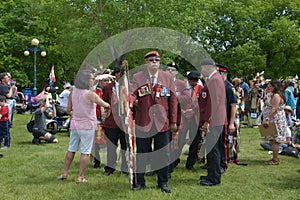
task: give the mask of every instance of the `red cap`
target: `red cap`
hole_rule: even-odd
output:
[[[144,59],[151,57],[159,57],[160,56],[158,52],[156,51],[152,51],[147,53],[146,53],[144,57]]]

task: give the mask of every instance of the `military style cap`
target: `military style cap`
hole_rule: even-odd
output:
[[[227,66],[220,64],[216,64],[217,67],[219,72],[223,72],[228,73],[229,72],[229,68]]]
[[[175,62],[171,62],[167,64],[168,67],[172,67],[176,68],[177,72],[179,70],[179,66],[177,66]]]
[[[199,80],[200,76],[200,73],[197,71],[191,71],[187,76],[188,80]]]
[[[160,57],[159,53],[156,51],[152,51],[147,53],[146,53],[144,57],[144,59],[146,59],[150,57]]]

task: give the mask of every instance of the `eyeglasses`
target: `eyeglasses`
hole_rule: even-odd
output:
[[[167,71],[176,71],[176,69],[174,68],[167,68]]]
[[[154,58],[156,59],[152,58],[149,58],[151,59],[147,59],[147,61],[154,62],[154,61],[159,62],[160,60],[160,58]]]

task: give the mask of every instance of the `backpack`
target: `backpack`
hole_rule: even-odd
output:
[[[31,134],[33,131],[34,123],[33,114],[30,120],[27,124],[27,129]]]

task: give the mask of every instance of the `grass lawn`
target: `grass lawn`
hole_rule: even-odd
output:
[[[222,185],[214,187],[203,187],[199,185],[199,175],[206,175],[206,170],[199,169],[202,164],[198,163],[194,166],[198,169],[198,174],[185,170],[186,155],[182,155],[182,161],[172,175],[172,177],[168,184],[173,193],[165,194],[156,188],[156,176],[146,178],[147,189],[143,191],[130,191],[128,177],[117,171],[109,177],[103,175],[104,168],[94,169],[91,163],[89,165],[86,174],[89,183],[77,184],[75,182],[79,169],[79,156],[78,152],[71,166],[68,179],[64,181],[57,180],[57,176],[62,172],[64,161],[64,157],[67,150],[69,139],[68,134],[64,132],[57,133],[56,136],[59,140],[59,144],[49,144],[35,145],[31,144],[32,136],[26,129],[26,124],[32,115],[24,114],[25,115],[14,114],[14,126],[11,130],[11,148],[7,150],[0,150],[4,157],[0,159],[0,189],[1,199],[25,200],[46,199],[149,199],[252,199],[300,199],[300,163],[299,158],[284,156],[280,156],[281,163],[277,166],[270,166],[264,165],[264,161],[272,157],[265,151],[261,150],[259,143],[261,139],[257,129],[242,128],[242,140],[240,158],[240,162],[248,164],[247,166],[230,165],[227,171],[222,177]]]

